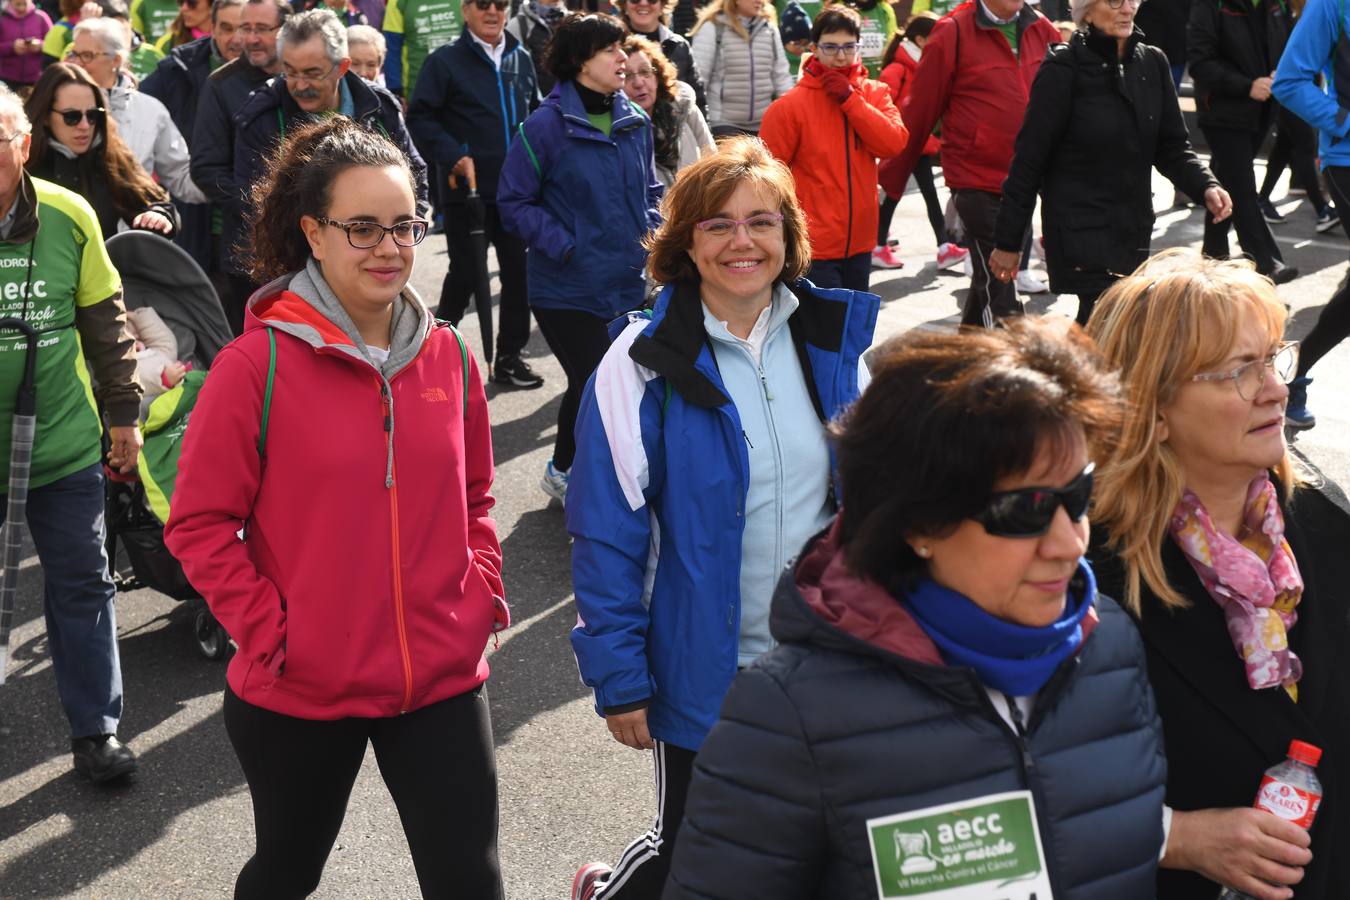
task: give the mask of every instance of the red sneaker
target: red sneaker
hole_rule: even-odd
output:
[[[895,248],[889,245],[875,247],[872,253],[871,262],[873,267],[885,269],[898,269],[903,267],[904,263],[897,253]]]
[[[608,877],[613,871],[611,867],[604,863],[592,862],[581,867],[574,877],[571,895],[571,900],[592,900],[598,887],[597,882]]]

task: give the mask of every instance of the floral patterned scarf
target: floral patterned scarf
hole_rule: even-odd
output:
[[[1188,489],[1174,513],[1170,526],[1172,535],[1216,603],[1223,609],[1230,637],[1245,666],[1249,685],[1256,690],[1282,685],[1297,702],[1297,683],[1302,674],[1302,662],[1289,647],[1287,634],[1297,621],[1296,609],[1304,586],[1295,558],[1284,536],[1284,524],[1275,488],[1265,472],[1249,485],[1243,519],[1243,528],[1237,540],[1218,531],[1198,497]]]

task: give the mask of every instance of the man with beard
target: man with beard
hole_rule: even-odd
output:
[[[409,138],[398,99],[388,90],[375,86],[351,72],[345,25],[329,10],[323,7],[291,17],[282,27],[277,42],[282,73],[254,92],[236,117],[233,182],[248,206],[251,186],[264,169],[264,160],[291,132],[326,115],[341,114],[387,137],[408,156],[417,182],[418,206],[425,211],[428,190],[425,164]]]
[[[280,71],[281,65],[277,50],[277,33],[293,11],[287,0],[247,0],[240,18],[239,33],[243,35],[243,54],[215,70],[206,82],[199,101],[190,145],[192,178],[208,197],[221,205],[221,232],[217,252],[220,269],[228,276],[229,288],[221,293],[230,328],[237,334],[242,332],[244,306],[255,285],[244,274],[246,268],[236,252],[244,227],[242,207],[246,185],[236,185],[234,178],[234,118],[254,90]]]

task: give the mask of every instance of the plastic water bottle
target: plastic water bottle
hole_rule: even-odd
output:
[[[1306,830],[1311,828],[1323,796],[1323,789],[1315,770],[1322,754],[1321,748],[1294,739],[1290,744],[1287,760],[1265,771],[1253,806],[1271,813]],[[1226,887],[1219,895],[1219,900],[1254,900],[1249,895]]]

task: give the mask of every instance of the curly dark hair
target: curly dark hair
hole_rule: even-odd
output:
[[[576,79],[586,61],[605,48],[622,41],[628,33],[622,21],[611,15],[600,13],[579,14],[575,13],[566,16],[555,29],[543,53],[542,68],[560,82]]]
[[[415,191],[415,180],[405,155],[391,140],[342,116],[332,116],[292,131],[267,160],[264,174],[251,187],[250,245],[247,249],[249,273],[258,284],[304,268],[311,251],[300,224],[301,216],[324,217],[330,208],[332,184],[341,173],[352,167],[401,167]]]
[[[1118,440],[1125,410],[1119,379],[1081,328],[1045,319],[1011,320],[1000,330],[964,329],[959,332],[914,330],[877,347],[870,365],[872,380],[861,398],[832,426],[842,487],[840,536],[850,568],[897,593],[925,567],[906,539],[915,535],[944,535],[985,506],[998,480],[1027,472],[1042,449],[1065,453],[1075,445],[1081,427],[1091,460],[1103,464]]]

